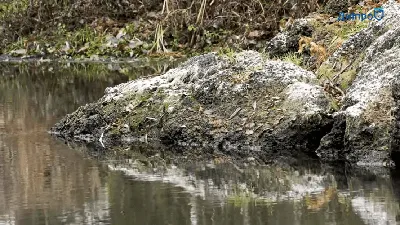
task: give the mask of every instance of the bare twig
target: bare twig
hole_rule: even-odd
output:
[[[342,74],[353,64],[356,59],[356,56],[349,64],[338,73],[332,77],[332,81],[334,81]]]

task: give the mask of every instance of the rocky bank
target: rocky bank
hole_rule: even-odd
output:
[[[400,98],[399,78],[400,70],[400,5],[393,0],[384,5],[385,17],[380,21],[370,21],[367,27],[347,40],[323,65],[335,67],[338,60],[357,58],[356,78],[345,94],[342,106],[338,112],[331,114],[331,100],[314,73],[305,70],[291,63],[271,60],[254,51],[246,51],[228,56],[212,53],[194,57],[177,67],[160,76],[136,80],[106,89],[104,96],[96,102],[81,107],[76,111],[68,115],[52,128],[52,132],[66,139],[76,139],[99,143],[104,147],[131,145],[137,142],[159,143],[167,147],[179,148],[184,151],[220,152],[242,158],[252,156],[267,162],[281,158],[298,158],[302,156],[320,157],[322,161],[347,161],[358,165],[381,166],[393,166],[397,160],[398,148],[400,138],[398,102]]]
[[[343,58],[353,59],[358,58],[362,59],[357,68],[356,78],[348,90],[343,100],[343,108],[335,114],[335,122],[334,129],[322,139],[321,144],[317,152],[322,159],[332,161],[343,159],[361,165],[393,165],[398,160],[399,132],[399,116],[398,112],[400,59],[399,37],[400,31],[400,5],[393,0],[384,5],[385,18],[380,21],[372,21],[367,28],[351,37],[340,49],[331,56],[325,64],[331,65]]]
[[[178,67],[169,71],[163,75],[145,79],[136,80],[107,89],[105,95],[97,102],[80,107],[77,111],[67,116],[51,130],[64,137],[100,141],[105,147],[131,143],[136,141],[157,142],[170,146],[183,146],[207,149],[212,151],[216,150],[239,156],[257,155],[269,160],[271,155],[290,153],[304,153],[313,155],[321,137],[330,130],[333,121],[328,114],[329,103],[314,74],[287,62],[265,60],[259,52],[246,51],[230,57],[222,56],[212,53],[192,58]]]

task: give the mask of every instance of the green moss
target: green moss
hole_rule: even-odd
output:
[[[121,134],[120,130],[120,126],[112,126],[110,130],[109,131],[110,134],[113,135],[117,135]]]
[[[328,40],[331,41],[338,37],[344,40],[346,40],[351,36],[365,28],[368,27],[368,22],[367,20],[363,21],[359,20],[351,21],[340,21],[327,25],[318,21],[315,20],[311,22],[312,26],[315,28],[315,32],[313,35],[313,39],[319,40],[321,38],[319,37],[324,37]],[[329,37],[331,38],[327,38],[327,36]]]
[[[340,110],[340,103],[336,101],[338,100],[334,99],[330,99],[330,110],[336,112]]]
[[[234,49],[227,47],[223,47],[218,50],[218,54],[219,56],[228,58],[228,60],[232,63],[233,63],[237,60],[235,59],[236,51]]]
[[[261,52],[262,58],[264,61],[271,60],[271,57],[269,53],[264,50],[264,51]]]
[[[126,34],[132,36],[132,37],[134,36],[136,31],[135,26],[133,23],[129,23],[127,24],[126,24],[124,29],[125,29]]]
[[[162,116],[164,104],[150,104],[145,106],[137,108],[124,119],[124,122],[128,124],[132,130],[142,134],[146,134],[146,127],[153,125],[150,123],[158,123],[158,121],[153,121],[145,124],[146,121],[149,122],[146,118],[155,118],[156,120]]]
[[[347,71],[340,75],[341,81],[340,85],[342,90],[346,90],[351,84],[356,77],[357,73],[355,69],[353,69],[348,71]]]
[[[334,76],[335,72],[333,68],[330,64],[323,64],[318,68],[317,73],[317,78],[320,79],[332,78]]]
[[[108,115],[115,112],[116,107],[115,104],[111,103],[106,105],[105,105],[103,109],[104,113],[107,115]]]
[[[145,93],[141,94],[138,98],[138,102],[141,103],[147,102],[153,95],[152,93]]]
[[[344,41],[344,39],[340,37],[336,36],[335,36],[331,39],[333,40],[327,41],[328,47],[327,49],[330,54],[337,50],[343,43]]]
[[[249,69],[251,72],[255,72],[263,69],[263,66],[261,65],[257,65],[259,66],[250,67]]]
[[[354,21],[338,22],[333,25],[327,27],[327,29],[332,29],[333,33],[337,36],[342,38],[346,40],[347,39],[352,35],[353,35],[356,33],[357,33],[368,26],[368,22],[367,20],[363,21],[359,20],[356,20]]]
[[[128,97],[119,105],[114,107],[114,109],[110,108],[109,110],[124,110],[127,104],[132,104],[135,106],[139,106],[141,107],[136,107],[130,112],[125,112],[127,113],[123,119],[121,119],[121,124],[128,124],[130,128],[133,132],[137,132],[139,134],[146,134],[146,126],[150,126],[152,125],[145,117],[153,118],[157,118],[161,117],[165,110],[168,104],[162,101],[164,95],[161,91],[154,94],[152,93],[144,93],[140,95],[134,94]],[[148,101],[151,101],[151,104],[147,104]]]

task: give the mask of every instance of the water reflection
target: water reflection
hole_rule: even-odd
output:
[[[42,67],[35,64],[22,64],[11,66],[1,63],[0,84],[0,216],[5,223],[18,224],[63,224],[67,222],[71,224],[83,224],[95,220],[106,219],[108,211],[107,189],[104,185],[104,178],[102,170],[95,162],[86,159],[76,152],[70,150],[63,144],[52,139],[46,132],[53,123],[61,116],[74,110],[79,106],[89,101],[93,101],[100,97],[105,87],[122,82],[128,79],[125,75],[115,74],[108,76],[99,75],[95,80],[89,74],[66,72],[62,66],[56,68],[49,64]]]
[[[333,224],[396,224],[400,214],[399,204],[400,178],[398,171],[350,169],[344,166],[330,167],[313,163],[300,167],[265,166],[261,167],[245,167],[222,161],[168,163],[156,155],[146,159],[135,154],[122,161],[111,152],[104,153],[102,149],[89,149],[78,144],[64,143],[49,136],[46,131],[61,117],[88,102],[94,101],[102,95],[105,88],[138,76],[156,73],[153,69],[136,70],[141,72],[128,76],[124,70],[114,66],[105,66],[107,70],[85,65],[18,65],[0,64],[0,224],[130,224],[147,225],[168,224],[181,225],[192,224],[201,225],[210,224],[227,225],[252,224],[302,224],[306,225]]]
[[[396,216],[399,212],[398,202],[392,188],[392,181],[388,173],[376,175],[364,170],[356,174],[344,178],[331,168],[322,168],[309,167],[284,169],[277,167],[245,168],[239,172],[235,166],[224,164],[220,165],[206,164],[188,168],[172,166],[162,171],[155,172],[148,169],[144,169],[136,162],[116,163],[108,165],[111,170],[120,171],[132,179],[124,188],[132,187],[132,191],[123,192],[137,192],[134,186],[145,181],[150,186],[146,193],[151,193],[151,186],[156,184],[161,186],[170,187],[168,192],[175,193],[174,189],[179,188],[183,192],[188,194],[189,207],[190,213],[185,214],[191,219],[191,223],[182,223],[176,219],[169,224],[396,224]],[[146,218],[153,216],[153,211],[142,212]],[[170,209],[174,204],[157,202]],[[152,224],[144,223],[140,220],[135,220],[132,224]],[[121,197],[119,201],[126,201]],[[168,217],[163,220],[168,221]]]

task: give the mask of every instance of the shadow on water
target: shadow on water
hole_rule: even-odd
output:
[[[167,69],[169,65],[156,67],[115,64],[47,64],[0,64],[0,224],[138,224],[143,225],[172,224],[176,225],[193,224],[253,224],[305,224],[309,225],[328,224],[396,224],[400,214],[399,202],[400,194],[400,175],[399,171],[356,169],[342,165],[328,166],[310,162],[305,165],[296,167],[282,166],[254,166],[233,164],[222,158],[204,162],[170,160],[157,154],[140,154],[150,150],[135,145],[123,159],[112,152],[105,152],[100,149],[92,149],[72,143],[64,143],[51,137],[46,131],[60,118],[86,103],[94,101],[102,96],[105,88],[135,78],[159,73]]]

